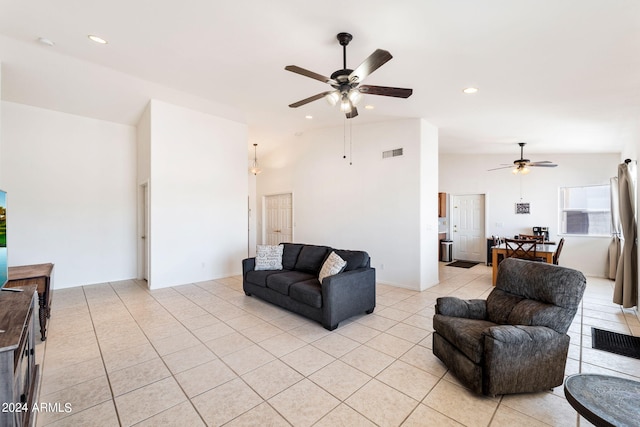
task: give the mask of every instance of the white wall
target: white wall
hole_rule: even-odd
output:
[[[8,245],[10,266],[50,262],[55,263],[53,288],[60,288],[133,278],[136,271],[136,203],[135,180],[136,136],[134,127],[37,108],[4,101],[2,107],[0,181],[4,190],[8,191]]]
[[[158,101],[152,99],[150,107],[150,165],[150,271],[149,284],[152,289],[218,278],[241,273],[241,259],[246,258],[247,238],[247,199],[248,195],[247,160],[247,125]]]
[[[428,284],[438,284],[438,262],[439,254],[437,197],[438,189],[438,171],[439,167],[438,160],[438,129],[422,119],[420,125],[421,130],[420,161],[420,197],[421,223],[420,227],[421,239],[421,271],[420,290],[427,289]]]
[[[423,149],[432,154],[433,161],[437,163],[437,134],[431,128],[423,134],[422,126],[427,124],[417,118],[372,124],[353,125],[352,165],[349,164],[349,147],[347,142],[347,159],[343,159],[344,151],[344,128],[340,127],[310,131],[286,143],[266,157],[259,159],[263,171],[257,179],[258,229],[262,227],[262,200],[265,195],[292,192],[294,203],[294,241],[302,243],[328,245],[336,248],[365,250],[370,254],[379,282],[415,289],[423,289],[437,283],[437,252],[425,253],[421,240],[428,234],[433,234],[432,241],[433,250],[437,251],[437,164],[429,180],[420,165]],[[382,160],[382,151],[404,148],[404,156]],[[432,258],[426,271],[422,271],[421,262],[424,255]],[[426,203],[421,199],[422,191],[433,192]]]
[[[532,226],[548,226],[550,230],[550,239],[558,241],[559,203],[559,188],[567,186],[603,185],[609,183],[609,179],[617,174],[617,165],[620,159],[620,153],[606,154],[529,154],[531,160],[550,160],[560,165],[556,168],[533,168],[529,175],[521,176],[513,176],[510,169],[487,171],[500,165],[511,163],[518,155],[468,155],[440,153],[439,169],[440,191],[452,194],[487,194],[486,202],[487,216],[487,235],[511,236],[521,233],[530,234]],[[567,236],[559,264],[578,269],[587,275],[604,276],[606,256],[610,237],[589,237]],[[515,214],[515,203],[520,201],[522,195],[522,201],[531,203],[531,215]]]

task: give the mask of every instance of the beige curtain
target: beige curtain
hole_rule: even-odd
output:
[[[637,228],[635,214],[635,187],[630,169],[633,166],[626,162],[619,165],[618,170],[619,197],[620,217],[622,232],[622,250],[618,261],[614,291],[613,302],[621,305],[625,308],[629,308],[637,305],[638,293],[637,242],[636,244],[637,232]]]
[[[620,226],[619,201],[619,193],[618,178],[614,177],[610,179],[611,220],[612,238],[609,247],[606,268],[606,277],[615,281],[617,269],[617,265],[620,255],[621,246],[620,235],[621,231]]]

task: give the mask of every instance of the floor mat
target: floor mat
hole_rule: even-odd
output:
[[[640,359],[640,337],[637,337],[600,329],[592,327],[592,348],[605,351],[633,358]]]
[[[451,263],[447,264],[447,266],[457,267],[464,268],[470,268],[476,265],[480,264],[480,262],[468,261],[459,260]]]

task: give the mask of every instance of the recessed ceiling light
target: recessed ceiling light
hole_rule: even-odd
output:
[[[372,105],[365,105],[365,107],[364,108],[368,110],[373,110],[375,107]]]
[[[478,92],[478,88],[472,87],[468,87],[462,90],[466,94],[473,94]]]
[[[313,116],[311,115],[306,115],[305,118],[308,119],[313,119]]]
[[[55,43],[47,38],[40,37],[36,40],[38,40],[38,42],[44,45],[51,47],[55,45]]]
[[[88,38],[93,41],[100,44],[107,44],[108,42],[104,39],[98,36],[94,35],[88,35]]]

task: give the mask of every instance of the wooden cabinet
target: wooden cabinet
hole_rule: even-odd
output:
[[[19,287],[31,285],[36,285],[39,301],[39,321],[41,337],[42,342],[46,339],[47,320],[50,316],[51,304],[51,277],[54,264],[50,263],[33,265],[17,266],[8,268],[8,281],[5,287]]]
[[[39,378],[39,366],[35,364],[35,341],[36,329],[34,320],[36,307],[36,286],[19,287],[20,292],[6,291],[0,291],[0,331],[0,378],[0,425],[10,427],[35,425],[35,414],[31,412],[37,396]]]
[[[438,217],[446,217],[447,212],[446,193],[438,193]]]

